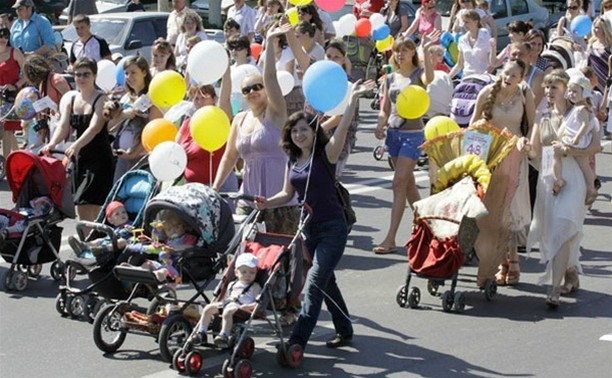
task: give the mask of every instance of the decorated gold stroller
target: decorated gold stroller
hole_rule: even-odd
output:
[[[406,245],[409,263],[406,281],[396,292],[396,301],[400,307],[418,308],[421,296],[420,290],[417,286],[410,287],[411,275],[415,275],[428,280],[427,290],[432,295],[438,295],[439,286],[444,285],[445,280],[451,280],[451,289],[442,294],[442,307],[445,312],[454,311],[461,314],[466,306],[464,293],[455,291],[459,270],[463,265],[467,254],[472,252],[478,233],[477,219],[487,214],[487,210],[482,201],[486,195],[491,177],[491,171],[502,162],[515,146],[517,138],[506,130],[500,130],[485,123],[476,123],[469,128],[437,137],[425,143],[421,147],[438,169],[432,187],[432,195],[414,204],[414,223],[411,237]],[[497,287],[495,280],[487,280],[483,287],[486,299],[491,300],[496,293]]]

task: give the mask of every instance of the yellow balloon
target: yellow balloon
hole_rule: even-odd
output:
[[[449,53],[451,57],[455,63],[458,61],[458,44],[455,42],[451,42],[448,48]]]
[[[428,110],[430,103],[430,99],[428,94],[424,88],[414,85],[409,85],[401,91],[397,98],[396,103],[398,114],[402,117],[408,119],[417,119],[424,115]]]
[[[296,25],[299,21],[299,16],[298,11],[296,7],[294,7],[287,10],[286,13],[288,20],[291,25]]]
[[[387,39],[376,41],[375,45],[377,50],[381,52],[387,51],[391,49],[394,43],[394,37],[390,35],[386,38]]]
[[[191,118],[190,123],[190,132],[192,137],[201,148],[209,152],[213,152],[224,146],[227,141],[230,130],[230,122],[226,113],[218,107],[214,106],[204,106],[196,111]]]
[[[296,6],[304,6],[309,4],[314,0],[288,0],[289,2],[290,3]]]
[[[424,133],[426,140],[431,140],[435,138],[452,132],[459,131],[460,129],[459,125],[452,119],[446,116],[435,116],[428,121],[424,129]]]
[[[167,70],[162,72],[161,72],[154,76],[149,86],[149,96],[152,102],[159,107],[169,107],[178,103],[184,99],[186,91],[186,84],[184,79],[178,72],[171,70]]]

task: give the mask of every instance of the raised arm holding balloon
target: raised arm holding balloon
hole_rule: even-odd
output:
[[[89,58],[80,58],[74,63],[73,68],[77,90],[67,93],[60,102],[61,115],[59,127],[55,131],[49,143],[42,149],[43,153],[48,153],[70,134],[72,130],[76,131],[77,139],[65,152],[66,157],[76,160],[75,182],[77,188],[74,195],[74,199],[79,219],[91,221],[95,220],[112,186],[114,166],[106,124],[103,114],[103,106],[106,96],[98,91],[94,85],[97,72],[97,64]]]

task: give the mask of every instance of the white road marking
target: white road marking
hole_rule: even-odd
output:
[[[611,341],[612,343],[612,333],[608,334],[601,336],[599,340],[602,341]]]

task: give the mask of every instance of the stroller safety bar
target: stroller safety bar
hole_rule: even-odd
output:
[[[119,249],[118,246],[117,238],[113,230],[110,226],[98,223],[87,221],[79,221],[76,226],[76,230],[80,240],[85,240],[85,229],[93,230],[97,231],[106,235],[111,239],[114,251],[117,251]]]

